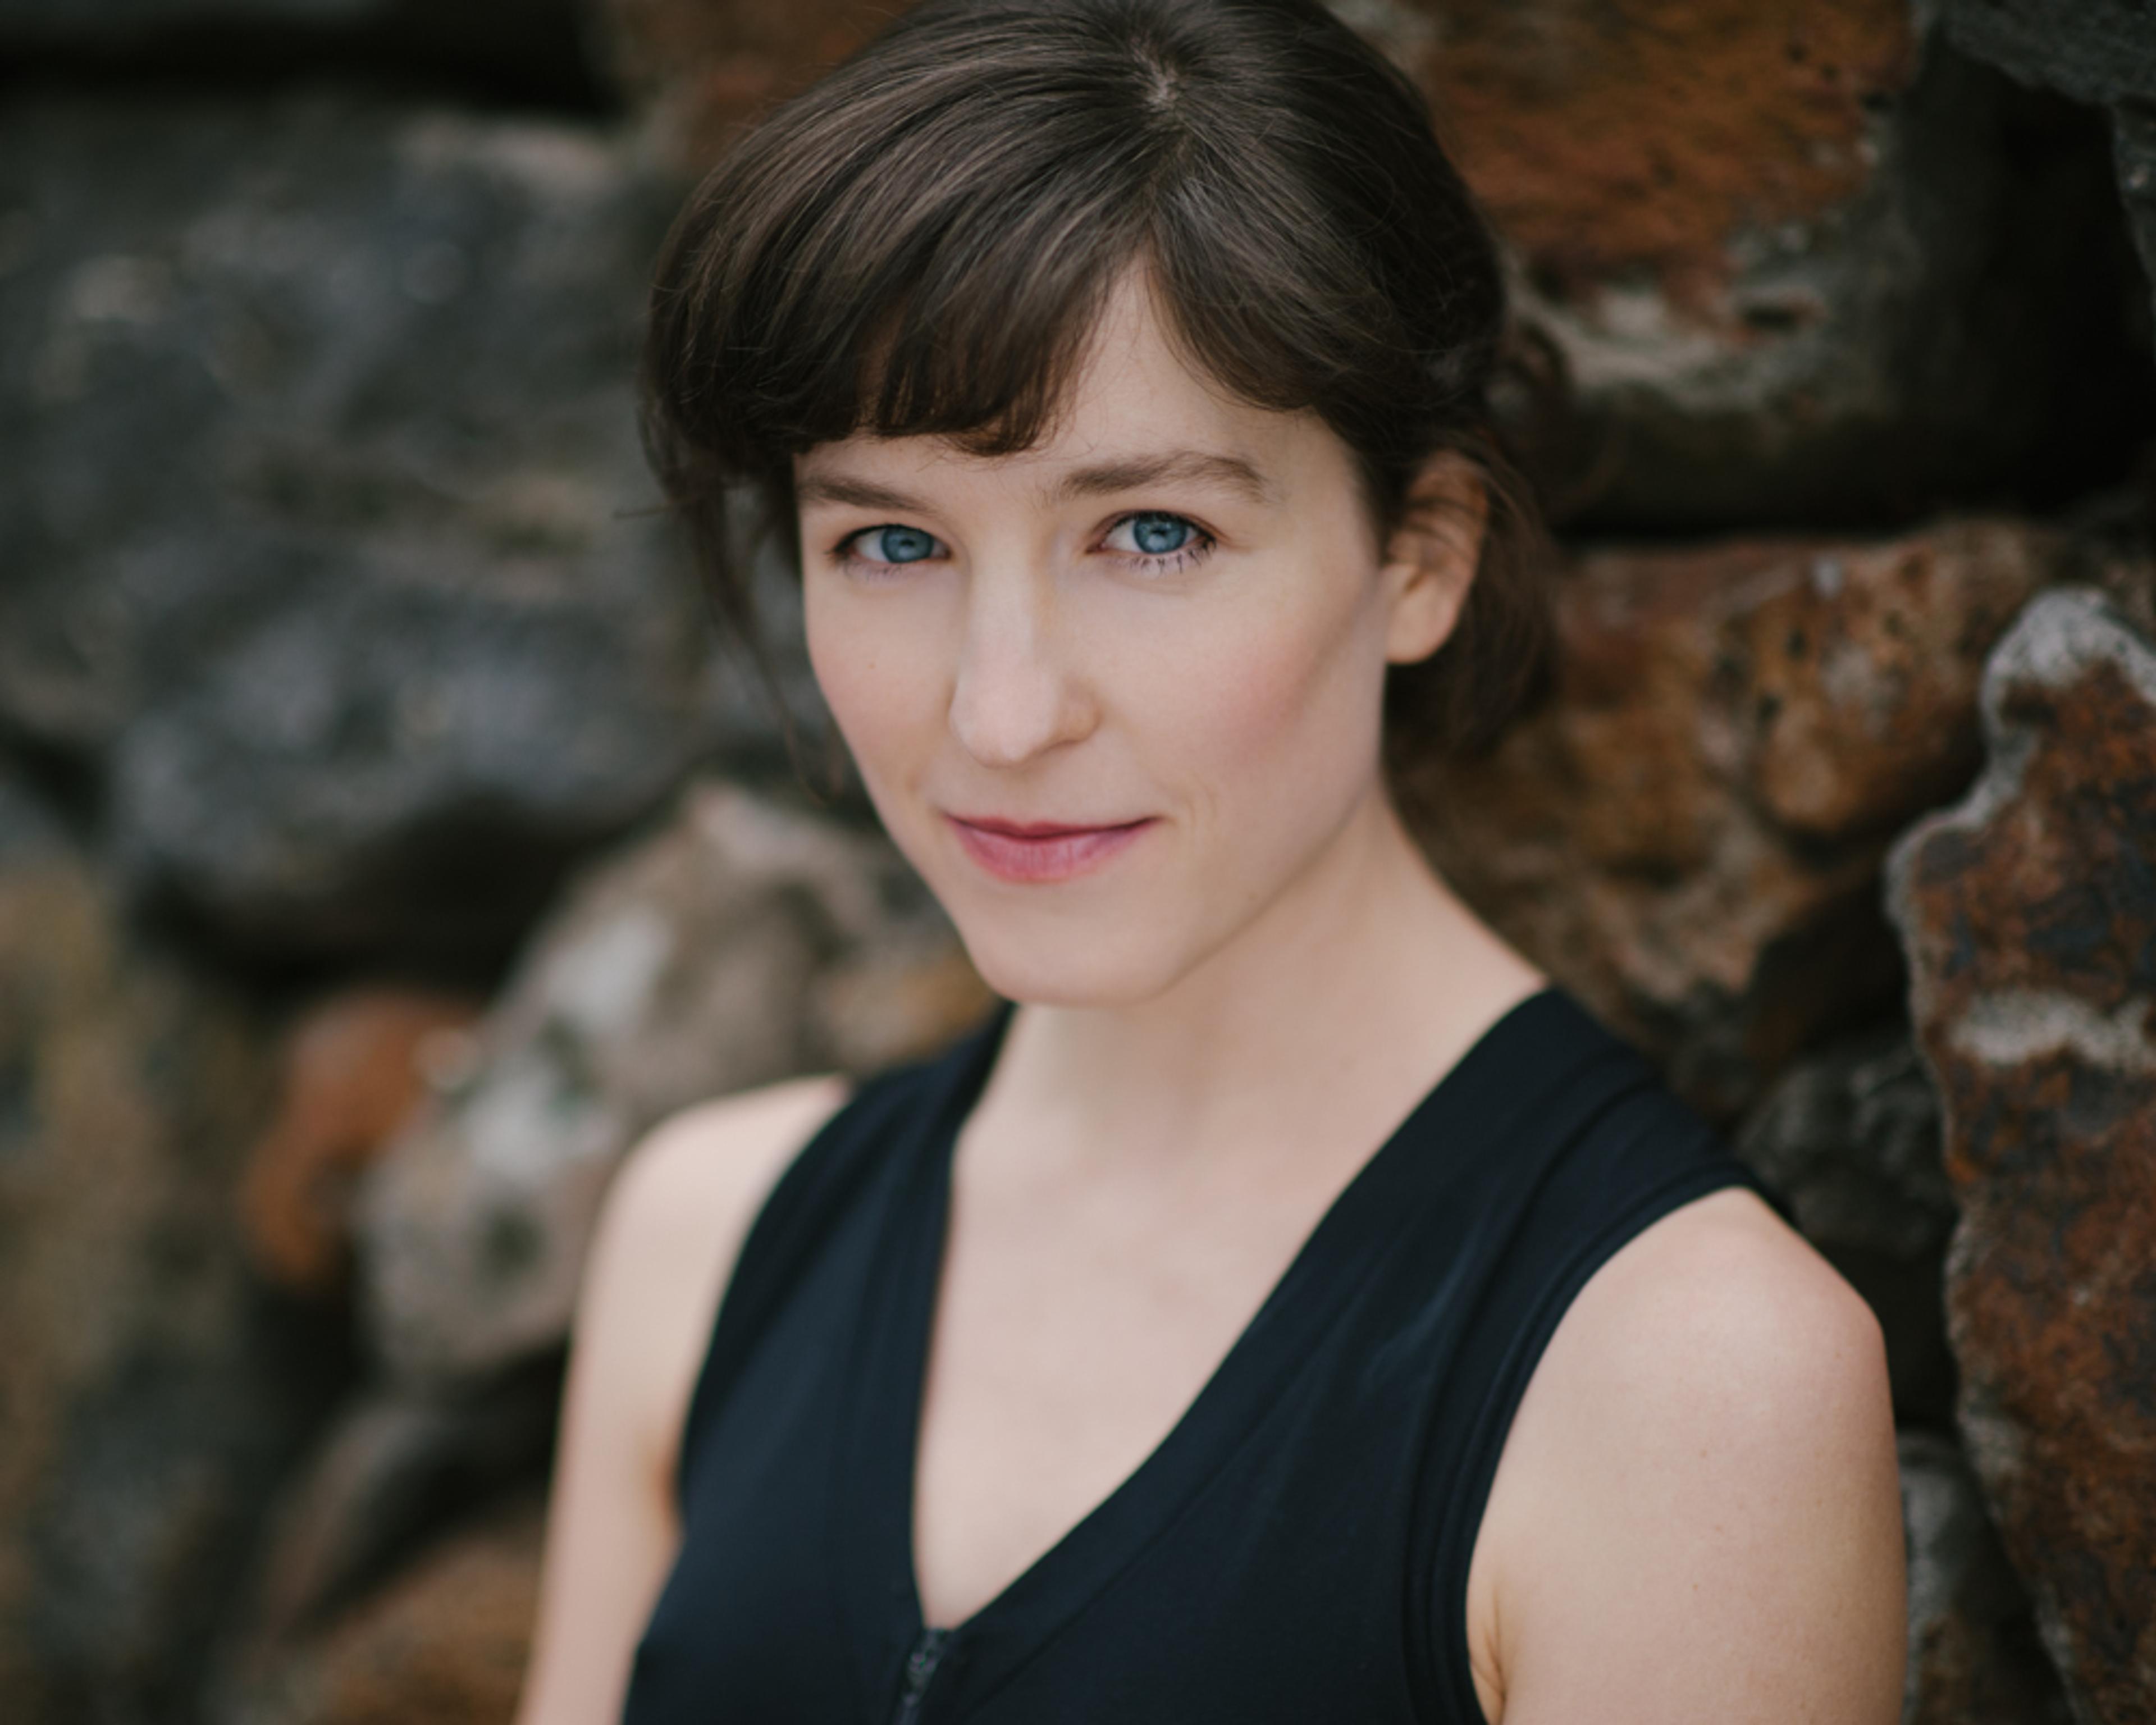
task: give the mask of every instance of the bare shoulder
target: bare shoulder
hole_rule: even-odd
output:
[[[687,1110],[657,1127],[629,1153],[608,1190],[585,1266],[572,1337],[531,1661],[517,1717],[520,1725],[561,1725],[619,1715],[635,1641],[679,1539],[674,1479],[680,1433],[721,1291],[757,1209],[789,1160],[845,1097],[839,1081],[810,1078]]]
[[[1580,1391],[1598,1395],[1636,1377],[1650,1381],[1659,1394],[1625,1400],[1628,1409],[1647,1420],[1696,1418],[1702,1402],[1764,1410],[1759,1399],[1809,1401],[1820,1388],[1869,1376],[1884,1361],[1876,1321],[1863,1301],[1813,1247],[1752,1192],[1732,1188],[1686,1204],[1650,1225],[1615,1253],[1581,1291],[1550,1344],[1559,1375]]]
[[[1777,1716],[1889,1720],[1898,1706],[1903,1635],[1900,1503],[1883,1343],[1871,1310],[1816,1252],[1752,1193],[1730,1189],[1684,1205],[1631,1240],[1590,1278],[1558,1327],[1515,1416],[1476,1548],[1470,1625],[1480,1686],[1513,1725],[1591,1714],[1609,1721]]]
[[[1882,1336],[1872,1311],[1816,1250],[1752,1192],[1731,1189],[1686,1205],[1642,1231],[1589,1281],[1561,1323],[1532,1385],[1537,1422],[1578,1468],[1603,1455],[1635,1486],[1651,1469],[1674,1499],[1723,1478],[1755,1501],[1773,1491],[1810,1491],[1823,1465],[1875,1445],[1892,1453],[1892,1418]]]
[[[847,1096],[844,1081],[828,1074],[790,1081],[697,1105],[673,1115],[647,1133],[629,1152],[610,1188],[601,1230],[634,1235],[638,1246],[660,1246],[675,1238],[694,1244],[710,1240],[715,1222],[737,1221],[742,1232],[783,1169]]]
[[[721,1295],[755,1216],[788,1164],[847,1096],[844,1080],[819,1076],[793,1081],[694,1106],[664,1121],[632,1149],[609,1188],[585,1273],[574,1340],[578,1351],[603,1356],[604,1378],[636,1409],[653,1466],[670,1476],[676,1438]]]

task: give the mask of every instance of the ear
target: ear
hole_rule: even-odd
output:
[[[1412,663],[1430,657],[1449,639],[1457,624],[1477,567],[1487,522],[1488,497],[1483,475],[1471,459],[1451,451],[1440,451],[1426,460],[1410,484],[1399,522],[1385,546],[1381,575],[1389,604],[1386,658],[1392,663]]]

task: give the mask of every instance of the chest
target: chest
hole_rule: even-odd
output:
[[[1430,1571],[1430,1504],[1419,1500],[1428,1373],[1373,1363],[1363,1337],[1341,1333],[1360,1256],[1343,1242],[1322,1261],[1348,1278],[1311,1277],[1312,1259],[1298,1257],[1279,1299],[1252,1288],[1260,1307],[1199,1386],[1200,1326],[1152,1354],[1155,1432],[1141,1428],[1127,1359],[1109,1371],[1127,1393],[1118,1414],[1072,1441],[1055,1415],[1079,1404],[1017,1363],[1001,1426],[949,1420],[938,1461],[927,1355],[961,1330],[937,1323],[901,1250],[877,1276],[870,1251],[853,1275],[819,1274],[767,1322],[718,1406],[691,1414],[681,1549],[638,1654],[628,1725],[709,1721],[712,1696],[729,1697],[728,1717],[1023,1725],[1235,1717],[1244,1725],[1337,1717],[1392,1725],[1453,1717],[1414,1699],[1419,1676],[1439,1654],[1415,1640],[1435,1609],[1418,1579]],[[916,1486],[932,1491],[941,1466],[957,1512],[916,1526]],[[901,1708],[924,1645],[939,1651],[915,1713]],[[1021,1440],[1038,1445],[1031,1473],[988,1473]],[[938,1572],[936,1542],[963,1540],[982,1535]],[[1091,1502],[1065,1485],[1072,1469],[1091,1466]],[[1030,1531],[1014,1542],[994,1527],[998,1507]],[[984,1374],[976,1371],[963,1393],[987,1404]],[[1235,1320],[1214,1310],[1214,1346]],[[939,1599],[955,1577],[975,1598]],[[924,1642],[924,1622],[955,1631]]]
[[[1040,1187],[1034,1180],[967,1178],[963,1161],[954,1183],[924,1373],[912,1496],[912,1557],[921,1606],[927,1622],[954,1625],[973,1615],[1046,1553],[1143,1464],[1197,1400],[1274,1291],[1351,1171],[1311,1164],[1241,1183],[1217,1177]]]

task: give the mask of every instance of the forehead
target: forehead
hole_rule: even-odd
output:
[[[804,503],[842,490],[849,476],[975,477],[1029,486],[1050,495],[1126,488],[1112,481],[1166,480],[1243,492],[1253,501],[1276,502],[1336,466],[1345,471],[1345,449],[1315,413],[1281,413],[1243,401],[1194,366],[1177,341],[1142,272],[1132,270],[1116,283],[1089,336],[1084,357],[1035,443],[1014,453],[983,455],[937,434],[882,439],[865,433],[816,446],[795,459],[795,477]]]

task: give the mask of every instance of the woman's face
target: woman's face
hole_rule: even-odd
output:
[[[1009,999],[1073,1005],[1132,1004],[1166,990],[1312,880],[1379,788],[1380,707],[1387,662],[1431,652],[1450,626],[1460,594],[1419,564],[1382,558],[1349,450],[1317,416],[1272,413],[1227,398],[1177,357],[1136,275],[1114,296],[1060,421],[1034,448],[1010,456],[976,457],[940,439],[856,437],[815,448],[796,462],[808,646],[817,679],[887,830],[950,913],[983,978]]]

